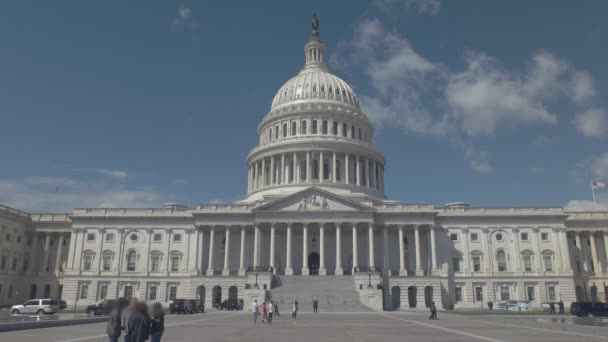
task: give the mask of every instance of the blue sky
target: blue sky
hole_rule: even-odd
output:
[[[68,211],[75,207],[150,207],[173,201],[191,204],[239,200],[246,192],[246,155],[257,142],[256,129],[278,88],[303,65],[303,46],[310,37],[310,16],[319,14],[321,38],[329,48],[331,70],[353,86],[376,129],[375,142],[386,156],[386,193],[389,198],[407,202],[430,202],[437,205],[462,200],[477,206],[562,206],[572,200],[590,200],[589,179],[608,180],[608,99],[608,44],[607,1],[470,1],[407,0],[401,1],[219,1],[213,2],[141,1],[67,2],[13,1],[0,4],[0,203],[31,211]],[[608,198],[598,191],[600,203]],[[590,203],[576,202],[586,208]]]

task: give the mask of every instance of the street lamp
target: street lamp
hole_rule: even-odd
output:
[[[371,279],[372,275],[371,271],[370,273],[369,271],[368,278],[369,280],[368,285],[368,289],[371,289],[372,287]]]
[[[257,289],[259,289],[258,280],[258,271],[256,271],[256,275],[254,288]]]

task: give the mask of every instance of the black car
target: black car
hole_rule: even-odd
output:
[[[243,302],[242,300],[232,299],[227,299],[220,303],[217,303],[215,306],[216,309],[221,310],[235,311],[242,310],[243,308]]]
[[[96,304],[89,305],[87,306],[85,311],[89,316],[100,315],[109,315],[111,311],[116,303],[116,299],[105,299],[107,300],[103,300]]]
[[[570,312],[574,315],[581,317],[608,316],[608,304],[600,302],[573,302],[570,307]]]
[[[204,305],[201,301],[184,299],[176,299],[171,301],[169,307],[169,311],[171,314],[178,313],[187,313],[191,314],[200,312],[204,312]]]
[[[67,302],[64,300],[59,300],[58,303],[59,301],[60,310],[62,310],[66,308],[67,308]]]

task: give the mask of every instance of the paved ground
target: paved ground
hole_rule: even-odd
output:
[[[483,316],[467,317],[460,315],[441,313],[438,321],[429,321],[425,312],[396,313],[323,313],[316,315],[309,313],[300,313],[297,324],[292,324],[286,316],[277,318],[272,327],[260,324],[254,327],[251,322],[249,313],[235,313],[218,312],[194,315],[167,315],[167,330],[163,340],[172,342],[187,341],[219,341],[223,342],[252,341],[276,342],[281,341],[297,342],[312,341],[319,342],[346,341],[350,342],[385,341],[539,341],[608,341],[608,319],[575,319],[570,317],[562,319],[554,319],[543,317],[495,317]],[[17,341],[21,342],[54,341],[68,342],[85,341],[108,341],[104,334],[105,323],[4,333],[0,333],[0,341]]]

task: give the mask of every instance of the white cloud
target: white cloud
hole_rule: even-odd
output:
[[[598,200],[597,198],[595,202],[588,200],[573,200],[566,204],[563,210],[570,212],[578,212],[601,211],[608,211],[608,198],[603,197]]]
[[[599,137],[604,136],[608,127],[608,115],[604,109],[600,108],[591,108],[577,115],[574,120],[574,123],[579,132],[583,135],[587,137]]]
[[[439,0],[374,0],[372,4],[383,12],[390,15],[396,15],[396,13],[428,15],[435,16],[439,14],[441,3]]]
[[[81,168],[80,170],[92,172],[96,173],[100,175],[116,178],[120,179],[124,179],[128,177],[128,173],[127,171],[119,170],[115,170],[104,168]]]
[[[571,88],[572,90],[571,95],[573,100],[577,102],[583,102],[589,100],[595,96],[595,89],[593,80],[590,74],[586,72],[581,71],[577,71],[572,73],[571,80]]]

